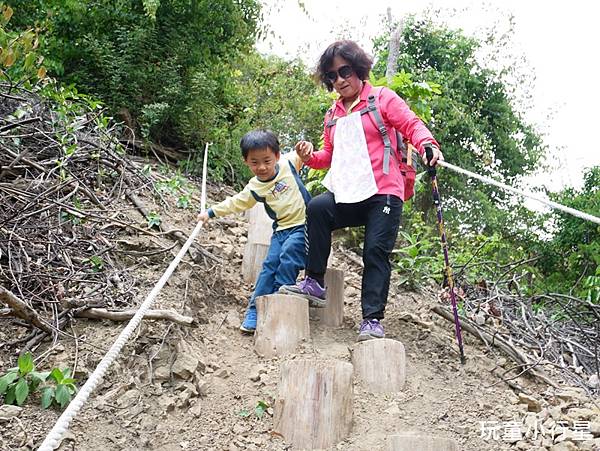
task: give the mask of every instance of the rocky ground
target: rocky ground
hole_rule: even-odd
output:
[[[244,218],[215,219],[201,234],[198,242],[221,260],[201,263],[183,262],[157,298],[157,307],[172,309],[195,318],[196,327],[183,326],[164,321],[145,321],[73,423],[60,448],[66,450],[277,450],[290,449],[273,429],[272,405],[276,396],[280,364],[287,359],[305,358],[350,360],[350,349],[355,341],[359,315],[360,267],[342,252],[335,252],[334,266],[345,271],[345,318],[343,327],[334,329],[311,321],[311,338],[297,353],[281,359],[263,359],[254,354],[252,337],[240,334],[238,328],[252,287],[242,281],[240,268],[246,229]],[[600,410],[597,404],[580,390],[571,387],[549,388],[522,376],[513,380],[528,393],[517,393],[491,373],[491,369],[510,368],[512,364],[501,356],[495,356],[474,337],[465,336],[466,365],[460,365],[452,332],[454,327],[429,310],[437,301],[433,296],[400,291],[392,288],[385,321],[387,336],[404,343],[407,355],[407,385],[402,392],[386,395],[372,395],[357,381],[354,388],[354,418],[352,434],[334,449],[346,450],[384,450],[389,434],[412,431],[455,439],[460,450],[600,450]],[[35,351],[39,367],[75,367],[79,384],[93,370],[122,328],[124,323],[79,319],[73,321],[72,337],[62,337],[58,343],[46,343]],[[21,407],[0,406],[0,450],[37,448],[61,412],[41,409],[34,398]],[[138,300],[143,301],[174,255],[168,254],[138,258]],[[194,224],[194,214],[171,213],[169,221],[189,234]],[[25,332],[0,327],[0,341]],[[0,371],[14,365],[14,355],[2,354]],[[225,194],[213,190],[212,197],[220,200]],[[143,246],[145,238],[136,237]]]

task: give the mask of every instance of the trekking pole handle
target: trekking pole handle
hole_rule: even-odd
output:
[[[427,171],[431,177],[436,175],[436,167],[434,166],[430,166],[430,163],[433,157],[433,149],[431,145],[432,144],[425,144],[424,146],[427,162]]]

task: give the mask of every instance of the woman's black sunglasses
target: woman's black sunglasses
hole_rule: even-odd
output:
[[[354,71],[351,66],[347,65],[345,65],[340,67],[337,71],[334,70],[326,72],[325,75],[326,78],[333,83],[337,80],[338,76],[343,77],[341,78],[346,79],[350,77],[354,72]]]

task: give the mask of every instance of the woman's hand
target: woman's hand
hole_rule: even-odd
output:
[[[311,142],[305,141],[299,141],[295,146],[295,150],[298,155],[305,164],[312,156],[314,148]]]
[[[442,153],[440,149],[436,146],[432,144],[429,144],[432,150],[432,156],[431,161],[428,162],[426,152],[423,153],[422,158],[423,162],[425,166],[434,166],[436,165],[438,161],[444,161],[444,158]]]

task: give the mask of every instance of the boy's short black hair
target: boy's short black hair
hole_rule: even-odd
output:
[[[349,40],[341,40],[330,44],[320,57],[315,75],[326,87],[329,91],[333,91],[333,84],[325,75],[331,68],[333,64],[333,60],[335,56],[339,56],[348,62],[360,80],[364,81],[368,79],[370,70],[373,64],[373,60],[356,42]]]
[[[276,154],[280,154],[280,145],[278,139],[274,133],[269,130],[261,129],[257,130],[254,130],[247,133],[243,136],[240,142],[241,151],[245,161],[250,150],[269,148]]]

